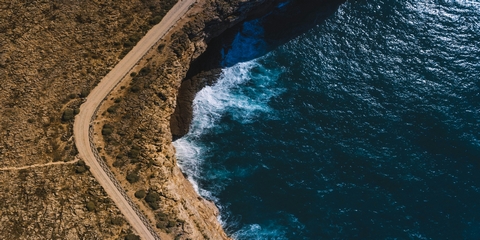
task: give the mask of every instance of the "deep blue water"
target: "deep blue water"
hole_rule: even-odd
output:
[[[480,2],[463,0],[440,1],[426,0],[372,0],[348,1],[325,22],[261,57],[225,68],[217,83],[200,91],[194,102],[194,118],[189,134],[175,142],[180,165],[203,196],[214,200],[221,209],[221,219],[228,233],[237,239],[480,239]],[[225,63],[248,59],[263,48],[261,20],[246,23],[224,59]]]

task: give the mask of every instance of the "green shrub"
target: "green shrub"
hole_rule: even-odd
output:
[[[152,202],[158,201],[160,199],[160,195],[156,192],[155,191],[151,191],[146,195],[145,200],[145,201],[149,203]]]
[[[87,170],[86,166],[76,166],[75,168],[75,172],[79,174],[81,174],[87,171]]]
[[[130,50],[130,48],[127,48],[123,50],[122,51],[119,56],[119,59],[121,59],[127,55]],[[125,87],[123,86],[120,88],[123,89],[122,87]]]
[[[150,25],[155,25],[157,24],[162,20],[163,16],[156,16],[154,17],[149,21]]]
[[[89,90],[85,89],[81,91],[80,96],[82,98],[84,98],[88,96],[89,94]]]
[[[168,220],[168,216],[164,213],[162,212],[160,212],[155,215],[156,219],[160,221],[164,221]]]
[[[139,156],[140,152],[139,150],[135,149],[131,149],[128,154],[129,157],[132,158],[137,158]]]
[[[89,201],[86,205],[88,211],[93,211],[97,208],[96,207],[93,201]]]
[[[157,95],[162,101],[166,101],[167,99],[167,98],[163,93],[159,92],[158,91]]]
[[[131,92],[135,93],[139,91],[140,91],[140,87],[138,86],[132,86],[130,90],[131,90]]]
[[[145,67],[144,67],[140,70],[139,75],[140,76],[145,76],[151,72],[151,69],[147,66]]]
[[[70,155],[73,156],[77,155],[78,153],[78,151],[75,145],[73,145],[73,147],[71,151],[70,150]]]
[[[119,168],[120,167],[124,166],[124,161],[116,159],[118,160],[114,161],[112,165],[115,167]]]
[[[129,173],[126,177],[126,178],[129,183],[133,183],[138,182],[140,177],[135,173]]]
[[[102,135],[107,136],[112,134],[113,132],[113,130],[109,128],[103,128],[102,131]]]
[[[158,52],[160,52],[164,49],[165,45],[166,44],[161,43],[163,44],[159,44],[159,46],[157,48]]]
[[[146,195],[146,191],[142,189],[143,190],[139,190],[135,192],[135,197],[141,199],[145,197]]]
[[[138,74],[135,72],[131,72],[130,75],[132,77],[134,77]]]
[[[142,36],[138,34],[134,34],[136,35],[133,35],[129,37],[129,41],[134,42],[132,43],[137,43],[141,38]]]
[[[134,145],[130,148],[136,150],[141,150],[141,147],[137,145]]]
[[[158,210],[160,207],[160,205],[158,201],[154,201],[156,202],[149,202],[148,205],[154,210]]]
[[[131,160],[130,158],[130,163],[133,164],[140,162],[140,160],[136,158],[132,158]]]
[[[125,236],[125,240],[140,240],[140,237],[136,235],[131,233],[132,234],[129,234]]]
[[[167,222],[162,221],[158,221],[156,224],[156,227],[160,229],[165,229],[167,225]]]
[[[107,111],[108,113],[113,114],[116,112],[117,108],[116,106],[112,106],[108,108]]]
[[[56,162],[61,161],[62,159],[62,155],[58,152],[54,152],[53,155],[53,161]]]
[[[171,220],[169,221],[168,222],[167,227],[174,227],[176,224],[176,222],[172,220]]]
[[[124,42],[123,46],[126,48],[130,48],[134,46],[135,44],[135,43],[129,40],[128,40]]]
[[[112,126],[108,124],[105,124],[102,129],[102,135],[107,136],[111,135],[113,132]]]
[[[122,218],[118,217],[113,217],[115,218],[111,218],[110,221],[111,224],[114,225],[120,226],[123,225],[123,221]]]
[[[79,160],[76,165],[78,165],[75,168],[75,172],[79,174],[86,172],[88,169],[89,171],[89,166],[87,166],[83,160]]]
[[[68,108],[63,112],[62,116],[62,120],[65,121],[69,121],[73,119],[74,117],[74,110],[69,108]]]

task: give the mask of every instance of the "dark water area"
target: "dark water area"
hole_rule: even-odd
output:
[[[292,1],[287,1],[277,6],[261,18],[250,21],[248,25],[258,25],[257,28],[246,29],[240,24],[226,30],[222,35],[211,40],[208,45],[207,51],[192,63],[187,74],[187,79],[193,77],[199,73],[222,67],[231,67],[237,63],[252,60],[262,56],[304,33],[321,23],[334,13],[345,0],[318,0],[314,1],[306,0],[296,0]],[[252,44],[252,46],[238,46],[239,35],[244,36],[247,44]],[[227,54],[233,48],[234,51],[240,49],[247,51],[240,54]],[[225,61],[225,55],[230,55],[229,61]]]
[[[255,20],[244,24],[223,57],[224,68],[215,85],[206,87],[194,99],[194,117],[189,133],[175,142],[180,166],[194,184],[200,194],[215,201],[221,210],[224,227],[236,239],[480,239],[480,3],[476,1],[391,0],[365,1],[346,1],[328,20],[271,50],[263,21]],[[268,49],[269,53],[257,58],[251,57]]]

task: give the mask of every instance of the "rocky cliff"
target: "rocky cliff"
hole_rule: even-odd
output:
[[[166,238],[189,239],[224,239],[228,238],[218,221],[218,211],[212,202],[199,197],[176,164],[175,151],[172,145],[171,123],[170,118],[177,106],[176,102],[179,89],[192,61],[198,58],[207,48],[208,42],[224,31],[254,14],[260,14],[274,7],[278,1],[265,0],[263,1],[199,1],[189,13],[163,41],[159,42],[138,66],[133,69],[125,81],[114,90],[101,107],[95,123],[97,131],[96,142],[104,143],[98,146],[100,153],[111,167],[116,176],[155,226],[161,235]]]

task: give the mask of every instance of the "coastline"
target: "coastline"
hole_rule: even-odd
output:
[[[244,21],[262,18],[266,27],[266,37],[270,47],[264,52],[258,53],[261,55],[299,35],[323,21],[333,13],[344,0],[326,0],[313,3],[298,1],[288,1],[295,3],[288,8],[281,9],[276,7],[278,3],[287,1],[270,1],[265,8],[258,8],[249,15],[248,13],[241,19],[237,20],[221,31],[215,32],[214,37],[207,37],[205,41],[206,46],[198,56],[190,60],[189,67],[183,74],[183,78],[179,87],[178,86],[175,108],[169,120],[169,129],[171,133],[172,140],[176,140],[187,133],[193,117],[193,111],[192,104],[196,93],[206,86],[214,84],[221,71],[221,50],[227,51],[231,43],[240,29],[238,24]],[[214,209],[214,213],[218,214],[218,210],[213,202],[209,202]],[[273,24],[273,22],[281,22],[284,28],[280,29],[278,25]],[[184,178],[184,182],[188,182],[191,188],[192,183]],[[199,194],[197,191],[195,195]]]
[[[114,239],[128,235],[134,231],[91,173],[84,166],[75,163],[78,154],[73,135],[73,117],[67,114],[78,113],[81,104],[90,91],[132,48],[135,44],[165,13],[172,2],[144,1],[118,1],[110,5],[97,4],[94,0],[69,4],[49,2],[15,3],[4,7],[1,12],[10,19],[1,23],[4,49],[0,54],[0,74],[6,77],[0,95],[3,101],[2,107],[0,156],[2,169],[18,169],[1,171],[5,200],[2,206],[7,208],[0,236],[47,236],[73,239],[91,238]],[[200,0],[197,7],[162,41],[126,76],[127,81],[118,86],[103,102],[93,125],[95,129],[94,142],[100,157],[104,159],[129,196],[144,213],[163,239],[211,238],[216,239],[226,236],[217,220],[218,211],[212,202],[200,198],[176,165],[175,150],[171,144],[172,138],[170,117],[176,108],[179,90],[194,60],[201,56],[215,38],[244,20],[262,16],[277,6],[280,0],[230,1],[208,1]],[[65,222],[55,232],[48,232],[59,220]],[[32,209],[47,209],[40,219]],[[9,194],[7,189],[23,189],[22,194]],[[74,188],[67,184],[70,180],[83,184]],[[148,202],[142,194],[151,194]],[[25,181],[31,178],[37,181]]]
[[[99,152],[130,197],[145,214],[162,238],[171,239],[229,239],[218,220],[220,212],[214,203],[199,196],[176,163],[175,150],[172,144],[171,124],[170,117],[176,108],[178,93],[192,62],[204,53],[210,41],[232,27],[255,14],[260,14],[270,11],[277,1],[271,0],[249,2],[239,1],[214,3],[202,0],[197,2],[189,11],[186,17],[181,19],[169,33],[127,75],[125,83],[116,87],[101,105],[94,125],[97,133],[94,137],[94,142],[104,144],[98,146]],[[155,201],[151,201],[137,195],[140,191],[155,197]],[[105,125],[111,129],[111,133],[104,134]]]

